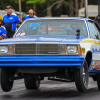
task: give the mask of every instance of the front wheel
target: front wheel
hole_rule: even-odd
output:
[[[40,77],[36,76],[38,77],[32,77],[24,78],[24,81],[26,89],[38,89],[40,86]]]
[[[75,83],[77,88],[79,92],[85,92],[87,90],[88,86],[88,78],[89,80],[88,67],[86,60],[83,64],[83,65],[80,69],[76,69],[75,72]]]
[[[4,67],[6,68],[1,68],[1,87],[3,91],[8,92],[12,89],[13,83],[13,76],[12,72],[13,72],[11,68],[8,68]]]

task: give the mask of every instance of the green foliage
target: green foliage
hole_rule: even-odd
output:
[[[14,2],[14,3],[18,4],[19,0],[10,0],[10,2]],[[22,2],[26,0],[21,0]]]
[[[68,6],[68,2],[65,2],[65,6]]]
[[[99,36],[97,35],[95,35],[96,39],[99,39]]]
[[[40,15],[42,17],[47,16],[47,9],[48,11],[47,7],[48,9],[47,5],[48,1],[49,2],[51,6],[49,8],[51,9],[52,15],[53,16],[60,16],[62,14],[68,15],[69,14],[70,16],[69,7],[69,0],[21,0],[22,10],[22,12],[26,12],[27,13],[29,9],[34,9],[33,6],[35,3],[36,7],[36,14],[39,18]],[[18,1],[20,0],[0,0],[0,10],[6,9],[4,8],[8,5],[11,5],[13,8],[14,9],[17,11],[19,11]],[[98,4],[98,0],[88,0],[88,4],[97,5]],[[76,0],[71,0],[74,1]],[[81,0],[77,0],[79,1]]]
[[[52,3],[58,0],[47,0],[49,1],[45,0],[29,0],[25,3],[28,4],[38,4],[50,2]]]
[[[30,0],[25,3],[27,4],[38,4],[42,2],[42,0]],[[45,0],[43,0],[43,1],[44,1]]]
[[[88,4],[97,5],[98,5],[98,0],[88,0]]]

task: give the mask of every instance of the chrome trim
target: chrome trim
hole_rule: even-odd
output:
[[[65,43],[53,42],[17,42],[19,43],[15,42],[15,43],[11,45],[20,44],[34,44],[32,43],[37,44],[73,44],[71,43]],[[0,43],[0,45],[10,45],[12,44],[6,43]],[[75,44],[81,44],[79,43],[72,43]],[[91,38],[90,37],[90,39],[91,39]],[[82,40],[83,40],[83,39],[82,38]]]
[[[57,54],[59,54],[58,50],[59,52],[59,44],[50,44],[51,43],[47,44],[43,44],[45,43],[39,44],[36,43],[36,44],[31,43],[31,45],[35,45],[35,47],[33,46],[35,49],[35,54],[33,53],[34,54],[30,53],[31,56],[31,54],[34,55],[38,54],[41,55],[43,52],[44,55],[49,53],[48,52],[48,51],[52,52],[54,51],[55,52],[57,51]],[[23,45],[27,45],[25,47],[29,46],[30,47],[28,44],[15,44],[16,45],[14,46],[18,45],[17,49],[15,46],[15,53],[17,56],[18,54],[17,51],[16,50],[20,50],[19,51],[21,50],[21,52],[19,52],[23,54],[19,54],[20,55],[29,55],[29,49],[27,47],[28,51],[23,50],[25,49],[23,46]],[[38,52],[38,45],[40,45],[40,50],[39,51],[41,52]],[[54,46],[55,45],[58,47],[56,49]],[[22,45],[22,47],[21,49],[20,46],[21,45]],[[52,48],[54,48],[54,49],[50,49]],[[27,54],[25,54],[26,51]],[[47,46],[48,45],[50,46]],[[51,45],[51,48],[50,47]],[[46,51],[46,49],[47,49],[47,50]],[[24,52],[25,53],[23,53],[23,52]],[[40,53],[41,54],[39,54],[39,53]],[[53,51],[52,51],[52,50],[53,50]],[[56,50],[56,51],[55,51],[55,50]]]
[[[7,43],[0,43],[0,45],[14,45],[14,43],[9,43],[5,42]]]
[[[16,42],[13,44],[59,44],[59,42]]]
[[[16,56],[20,55],[19,56],[21,55],[26,56],[48,56],[49,55],[49,56],[53,55],[51,56],[55,55],[59,55],[61,54],[15,54]]]
[[[72,45],[75,44],[73,45],[77,44],[75,45],[80,45],[80,43],[72,43],[74,44],[71,43],[58,43],[61,44],[67,44],[65,45],[69,44]]]
[[[13,45],[13,54],[0,54],[0,56],[11,56],[9,55],[13,56],[11,55],[15,56],[13,55],[18,56],[22,56],[20,55],[27,56],[37,56],[35,55],[39,56],[43,56],[43,55],[47,56],[60,55],[58,56],[62,55],[66,55],[64,56],[71,55],[82,55],[77,53],[78,54],[67,54],[69,53],[65,54],[61,54],[61,45],[65,44],[64,45],[66,44],[66,46],[69,45],[76,45],[77,46],[81,44],[77,43],[72,43],[74,44],[70,43],[60,43],[58,44],[57,42],[58,46],[58,54],[38,54],[37,51],[37,42],[36,45],[36,54],[15,54],[15,44],[11,45],[12,47]],[[9,44],[6,44],[6,46],[9,46]],[[50,44],[50,43],[51,42],[47,43]],[[42,42],[41,44],[43,44]],[[55,44],[54,42],[53,44]],[[32,43],[31,42],[31,44],[32,44]],[[44,42],[44,44],[45,44],[45,43]],[[79,53],[79,50],[78,51]]]
[[[37,43],[36,46],[36,56],[38,54],[37,51]]]
[[[15,56],[15,43],[14,45],[14,52],[13,52]]]
[[[25,21],[32,20],[40,20],[49,19],[53,19],[51,20],[56,19],[60,19],[58,20],[62,19],[66,19],[79,20],[86,20],[84,19],[89,20],[85,18],[73,17],[39,17],[41,18],[37,18],[33,19],[35,18],[25,20]]]
[[[73,56],[82,55],[80,54],[43,54],[39,55],[41,54],[37,55],[39,54],[34,55],[30,54],[32,55],[27,54],[29,55],[22,55],[16,54],[18,55],[14,54],[5,54],[7,55],[3,54],[0,54],[0,56]]]
[[[88,35],[88,38],[91,38],[89,37],[89,26],[88,26],[88,22],[86,22],[86,20],[85,20],[86,29],[87,29],[87,35]],[[88,21],[88,20],[87,20]]]
[[[16,42],[13,44],[36,44],[36,42]]]
[[[32,43],[37,44],[73,44],[71,43],[65,43],[53,42],[21,42],[17,43],[13,43],[16,44],[34,44]],[[80,44],[78,43],[72,43],[75,44]],[[8,45],[8,44],[7,43],[7,45]]]

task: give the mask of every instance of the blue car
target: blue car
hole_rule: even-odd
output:
[[[62,17],[55,18],[53,17],[47,18],[41,18],[31,19],[25,20],[16,32],[13,38],[0,41],[0,56],[1,78],[1,86],[3,91],[7,92],[11,90],[13,85],[14,80],[24,78],[25,85],[26,89],[38,89],[40,85],[41,80],[45,79],[43,78],[48,76],[48,80],[67,82],[75,82],[78,92],[82,92],[86,91],[88,87],[88,83],[89,75],[95,80],[96,80],[98,84],[98,88],[100,89],[100,71],[99,67],[100,63],[100,46],[99,33],[100,29],[97,23],[89,19],[82,18]]]

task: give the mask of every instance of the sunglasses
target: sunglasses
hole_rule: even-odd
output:
[[[28,13],[29,15],[33,15],[33,13]]]

